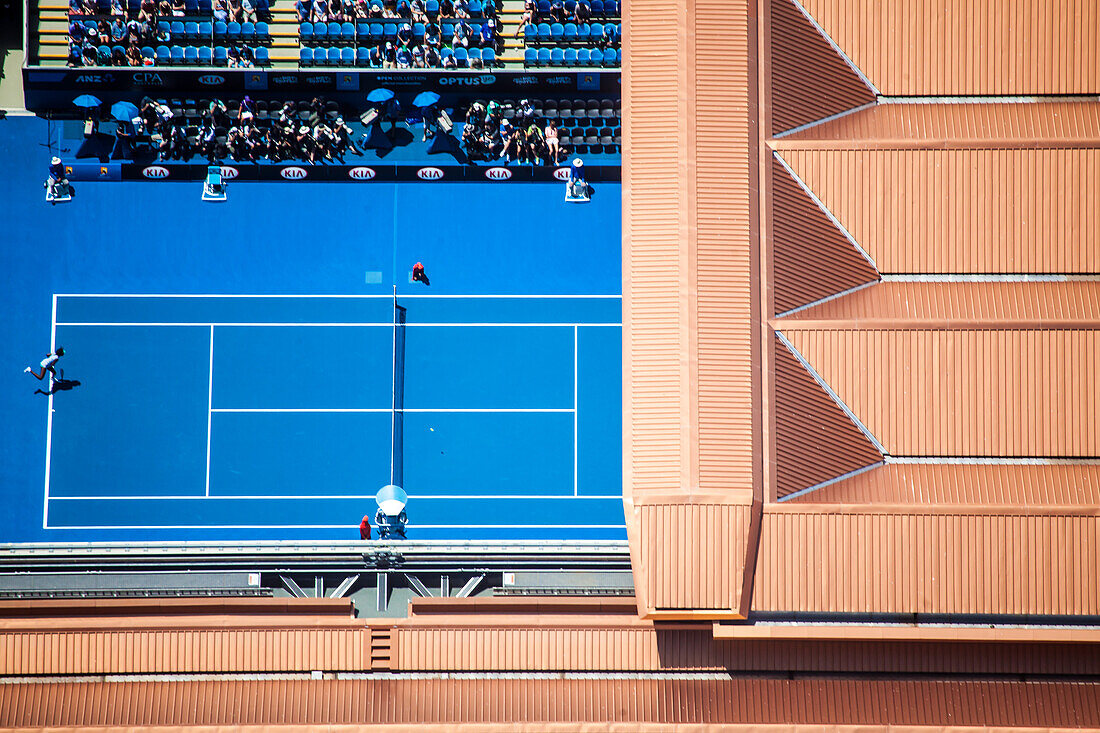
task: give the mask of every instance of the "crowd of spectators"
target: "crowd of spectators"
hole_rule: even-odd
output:
[[[295,7],[299,22],[356,22],[362,20],[389,19],[423,23],[445,19],[470,19],[476,17],[497,18],[497,0],[473,0],[473,6],[469,0],[296,0]]]
[[[558,130],[554,120],[547,120],[545,126],[540,126],[533,105],[527,100],[521,100],[511,119],[506,116],[503,106],[494,100],[486,104],[475,102],[468,109],[462,134],[462,143],[470,160],[502,160],[506,163],[516,162],[546,165],[557,165],[566,154],[559,142]]]
[[[346,154],[362,154],[355,141],[355,133],[342,117],[337,106],[318,97],[300,106],[291,101],[276,109],[259,113],[259,105],[247,96],[239,102],[208,101],[191,116],[162,102],[148,98],[143,100],[139,110],[142,126],[141,137],[147,136],[161,161],[178,160],[187,161],[198,154],[212,163],[229,159],[241,162],[302,160],[310,163],[343,162]]]
[[[198,6],[185,0],[143,0],[138,1],[108,0],[69,0],[68,66],[150,66],[157,62],[151,47],[156,44],[168,44],[182,39],[174,39],[170,21],[175,18],[194,15],[201,11]],[[206,7],[211,21],[246,23],[257,21],[257,11],[253,0],[213,0]],[[255,62],[250,47],[231,45],[228,49],[228,66],[250,66]]]
[[[529,33],[528,26],[536,26],[540,23],[574,23],[578,25],[588,23],[593,20],[593,9],[588,0],[550,0],[548,9],[544,3],[540,6],[539,0],[525,0],[523,14],[515,34],[516,39]],[[617,47],[619,42],[618,26],[612,23],[603,24],[599,37],[591,38],[592,43],[602,49]]]

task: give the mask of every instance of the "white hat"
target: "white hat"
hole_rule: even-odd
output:
[[[405,30],[409,30],[411,29],[411,25],[407,22],[403,24],[402,29]]]
[[[310,128],[306,125],[302,125],[298,130],[299,134],[307,134],[310,132]]]
[[[580,166],[584,164],[581,158],[578,157],[573,159],[572,164],[576,166]]]
[[[62,162],[60,157],[54,156],[51,160],[51,164],[53,165],[57,165],[61,163]]]

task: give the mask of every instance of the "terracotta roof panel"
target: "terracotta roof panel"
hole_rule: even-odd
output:
[[[955,0],[906,0],[902,2],[880,2],[876,0],[804,0],[802,4],[883,95],[1049,95],[1094,94],[1100,92],[1100,67],[1094,62],[1100,55],[1100,6],[1090,0],[1005,0],[1001,2],[960,3]]]
[[[892,103],[875,105],[805,129],[771,142],[778,149],[840,147],[845,149],[894,146],[951,149],[971,147],[999,148],[1004,147],[1096,147],[1100,142],[1100,103],[1093,101],[1046,101],[1038,102],[924,103]]]
[[[1100,149],[1035,149],[1023,150],[787,150],[781,156],[867,253],[881,273],[1096,273],[1100,269]],[[1074,181],[1077,185],[1062,185],[1062,181]]]
[[[1100,431],[1095,430],[1095,411],[1100,405],[1100,337],[1099,330],[875,330],[783,331],[794,347],[891,456],[1008,457],[1080,457],[1100,455]]]
[[[875,96],[858,75],[819,32],[793,0],[770,0],[772,106],[772,135],[875,101]]]
[[[915,507],[908,514],[896,510],[862,511],[827,505],[772,505],[765,510],[753,602],[753,610],[810,613],[1100,615],[1100,589],[1094,571],[1100,561],[1100,516],[1019,516],[988,514],[938,514]]]
[[[433,728],[459,725],[575,723],[555,730],[607,730],[602,724],[628,725],[648,722],[680,725],[753,724],[863,725],[1048,726],[1082,727],[1100,725],[1099,683],[1059,681],[1041,682],[994,681],[710,679],[431,679],[122,681],[116,682],[38,682],[0,685],[0,726],[7,728],[134,727],[265,726],[269,729],[287,726],[417,725]]]
[[[1010,508],[1020,512],[1046,513],[1067,507],[1100,508],[1100,463],[1076,464],[1019,465],[961,464],[891,464],[846,479],[790,500],[791,504],[871,504],[933,506],[967,505],[994,508]]]
[[[908,328],[936,326],[952,328],[980,326],[984,327],[1081,328],[1100,328],[1100,280],[1050,282],[923,282],[897,281],[883,282],[799,311],[774,321],[782,330],[865,327],[882,327],[886,324]]]

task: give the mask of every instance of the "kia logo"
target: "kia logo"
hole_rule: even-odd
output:
[[[152,166],[145,167],[142,172],[143,176],[150,179],[160,179],[169,178],[170,172],[166,167],[153,165],[155,166]]]
[[[219,85],[225,83],[225,78],[219,75],[203,75],[198,78],[198,83],[205,85]]]
[[[554,177],[558,180],[565,181],[569,179],[570,172],[570,168],[559,168],[554,171]]]
[[[512,177],[512,173],[509,169],[502,167],[493,167],[485,171],[485,177],[490,180],[507,180]]]
[[[437,167],[426,167],[424,168],[420,168],[417,172],[418,177],[423,180],[438,180],[444,178],[444,171]]]
[[[376,176],[376,172],[370,167],[359,166],[351,168],[348,172],[348,178],[355,180],[371,180]]]
[[[307,178],[308,172],[304,168],[296,166],[289,166],[280,170],[281,177],[288,180],[301,180]]]
[[[221,175],[224,180],[232,180],[238,177],[239,173],[238,169],[234,167],[230,166],[221,166]]]

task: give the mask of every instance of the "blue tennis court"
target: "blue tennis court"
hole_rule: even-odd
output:
[[[194,184],[85,183],[72,204],[50,209],[42,200],[43,154],[33,142],[50,135],[43,120],[10,118],[0,123],[0,160],[13,175],[0,186],[14,207],[1,264],[10,275],[2,295],[4,359],[2,481],[9,511],[0,522],[4,540],[350,539],[393,470],[395,333],[402,334],[399,474],[409,495],[410,538],[617,539],[624,537],[621,495],[621,340],[619,186],[604,183],[588,206],[565,205],[558,184],[231,184],[228,205],[202,204]],[[63,344],[65,378],[81,381],[78,387],[46,397],[32,393],[40,384],[20,370]],[[411,264],[424,261],[432,287],[410,282]],[[406,324],[394,327],[394,287]]]

